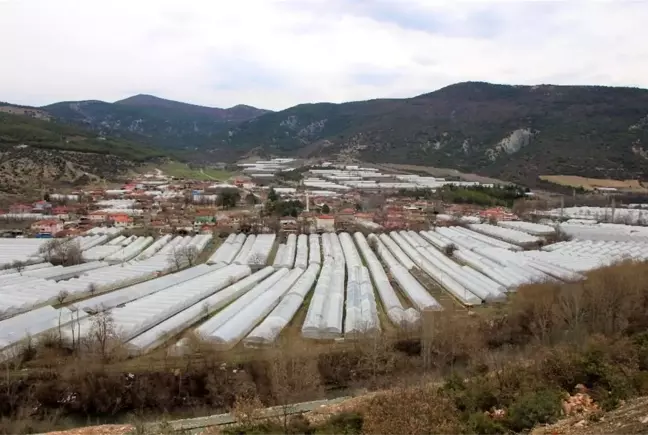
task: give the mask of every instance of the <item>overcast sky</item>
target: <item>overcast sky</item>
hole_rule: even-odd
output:
[[[428,92],[452,83],[473,80],[512,84],[592,84],[648,87],[648,1],[535,1],[339,0],[0,0],[0,101],[40,106],[62,100],[100,99],[111,102],[140,92],[218,108],[244,104],[271,109],[282,109],[299,103],[326,101],[338,102],[383,97],[406,97]]]

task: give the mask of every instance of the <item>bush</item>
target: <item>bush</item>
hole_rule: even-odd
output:
[[[484,435],[491,435],[504,434],[508,432],[505,426],[499,421],[493,419],[489,416],[482,412],[476,412],[478,413],[471,414],[468,420],[468,429],[469,433]]]
[[[358,435],[362,433],[363,425],[363,416],[357,413],[349,412],[342,412],[344,413],[337,414],[333,416],[321,426],[317,428],[316,433],[321,434],[327,434]]]
[[[380,394],[370,400],[364,412],[363,434],[411,434],[432,433],[455,434],[464,433],[465,430],[459,418],[460,414],[450,399],[438,393],[434,387],[419,387],[408,389],[400,389]]]
[[[221,432],[226,435],[250,435],[273,434],[285,433],[281,425],[271,421],[263,421],[249,424],[241,424],[224,427]]]
[[[555,422],[560,417],[562,396],[559,391],[546,389],[533,393],[528,393],[520,397],[508,410],[507,424],[511,430],[518,432],[532,428],[538,424],[546,424]]]

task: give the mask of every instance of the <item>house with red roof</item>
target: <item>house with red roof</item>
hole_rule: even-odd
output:
[[[14,204],[9,207],[9,213],[17,213],[21,214],[26,213],[31,213],[32,209],[32,206],[24,204]]]
[[[52,208],[52,215],[58,219],[59,220],[68,220],[69,218],[69,209],[65,206],[58,206]]]
[[[116,227],[128,227],[132,225],[133,221],[132,217],[127,214],[123,213],[118,213],[116,214],[112,214],[108,217],[113,222]]]
[[[87,217],[92,222],[96,223],[100,223],[104,222],[109,219],[108,218],[108,214],[106,212],[100,211],[94,211],[90,213],[89,213]]]

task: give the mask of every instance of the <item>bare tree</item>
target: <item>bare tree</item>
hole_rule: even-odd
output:
[[[175,248],[169,253],[169,257],[168,261],[178,270],[187,265],[191,267],[195,264],[198,258],[200,253],[195,246],[184,246],[179,248]]]
[[[51,239],[43,243],[39,248],[39,253],[44,257],[45,261],[52,262],[61,244],[66,242],[68,240],[62,239]]]
[[[69,294],[66,290],[62,290],[57,294],[56,299],[59,306],[63,304],[66,300],[68,298]],[[59,310],[58,323],[59,345],[62,346],[63,339],[61,327],[62,326],[61,317],[63,310]]]
[[[39,248],[39,252],[47,262],[57,265],[70,266],[82,263],[82,251],[79,243],[68,239],[50,239]]]
[[[80,347],[80,324],[79,309],[75,307],[70,309],[70,319],[71,317],[70,327],[72,343],[72,350],[75,351],[77,347]]]
[[[11,263],[10,266],[11,269],[15,269],[21,276],[23,271],[26,268],[27,264],[26,262],[17,260]]]
[[[94,296],[97,291],[97,285],[94,283],[90,283],[88,286],[88,293],[91,295],[89,296]]]
[[[288,429],[288,417],[291,413],[293,404],[307,400],[312,400],[312,397],[320,392],[321,386],[317,364],[317,360],[308,355],[304,355],[287,342],[280,353],[271,356],[269,363],[269,374],[273,395],[275,400],[282,410],[282,417],[285,434]]]
[[[90,337],[91,343],[97,344],[96,345],[103,361],[107,361],[109,350],[110,341],[116,338],[115,324],[111,314],[109,311],[104,311],[94,316],[92,322],[90,333]]]

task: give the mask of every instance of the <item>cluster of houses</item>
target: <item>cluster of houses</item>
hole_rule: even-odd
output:
[[[474,216],[482,220],[494,219],[503,220],[516,218],[507,210],[502,208],[484,209],[476,206],[444,204],[436,200],[415,200],[405,197],[363,192],[355,189],[330,195],[326,192],[296,187],[276,187],[275,192],[282,200],[299,200],[306,208],[296,216],[264,216],[262,212],[271,187],[243,175],[232,178],[226,183],[170,179],[159,173],[154,175],[149,174],[118,187],[65,193],[52,192],[44,194],[44,198],[31,204],[13,204],[8,209],[0,211],[0,222],[6,229],[14,223],[27,233],[40,237],[61,237],[75,235],[97,226],[111,226],[146,230],[161,233],[184,231],[196,233],[203,232],[261,231],[316,232],[362,229],[373,231],[403,229],[423,230],[434,222],[437,215]],[[236,189],[239,193],[237,206],[224,208],[218,199],[225,189]]]

